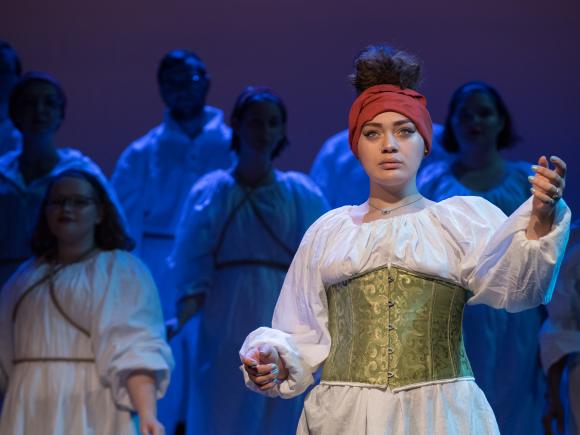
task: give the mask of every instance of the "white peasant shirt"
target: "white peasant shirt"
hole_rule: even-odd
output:
[[[289,378],[267,393],[272,396],[292,397],[301,393],[314,382],[313,374],[323,364],[329,353],[331,342],[328,326],[328,310],[325,288],[349,278],[390,264],[453,282],[471,291],[468,304],[485,304],[495,308],[516,312],[537,306],[550,300],[569,233],[570,212],[564,201],[558,202],[551,232],[538,240],[527,240],[525,233],[531,211],[531,198],[508,218],[496,207],[480,197],[453,197],[418,211],[361,224],[353,223],[349,206],[335,209],[321,217],[307,232],[288,272],[275,311],[271,328],[261,327],[249,334],[239,353],[244,354],[252,347],[267,343],[276,346],[289,371]],[[340,385],[323,382],[312,390],[306,400],[297,433],[314,435],[359,434],[375,435],[398,434],[499,434],[493,413],[484,395],[472,379],[460,379],[393,390],[374,386]],[[257,391],[244,373],[247,386]]]

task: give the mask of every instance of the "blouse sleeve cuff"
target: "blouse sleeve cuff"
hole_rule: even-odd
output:
[[[522,239],[522,244],[532,257],[535,253],[536,259],[535,270],[537,274],[536,281],[542,284],[538,287],[544,290],[539,296],[539,303],[546,304],[550,302],[554,291],[559,271],[563,260],[566,247],[568,241],[571,217],[571,212],[565,201],[562,199],[557,202],[554,211],[554,217],[550,232],[536,240],[529,240],[525,235],[527,224],[531,215],[533,196],[519,208],[525,208],[526,226],[518,233]]]
[[[173,360],[171,356],[169,361],[163,355],[148,355],[145,357],[142,355],[135,355],[128,358],[124,358],[123,361],[113,365],[110,371],[110,383],[115,403],[123,408],[134,411],[130,396],[127,387],[127,379],[134,371],[141,370],[147,371],[151,373],[155,379],[156,391],[156,400],[163,397],[169,385],[171,369],[173,365]]]
[[[510,312],[517,312],[548,303],[551,299],[569,235],[569,229],[571,213],[563,198],[555,205],[554,218],[550,232],[537,240],[527,240],[526,231],[532,209],[532,199],[530,198],[519,207],[497,230],[487,245],[485,252],[479,260],[479,263],[468,283],[469,288],[478,289],[469,304],[485,303],[496,308],[504,308]]]
[[[272,397],[292,398],[304,392],[314,381],[312,374],[300,356],[298,349],[291,335],[272,328],[260,327],[248,335],[239,352],[241,356],[245,355],[250,350],[266,344],[274,347],[281,357],[288,372],[288,378],[279,385],[272,389],[265,392],[258,389],[248,377],[246,371],[242,369],[244,373],[244,379],[247,387],[256,392]]]
[[[526,231],[532,211],[533,196],[531,196],[515,211],[508,218],[507,224],[511,229],[512,232],[516,232],[522,230]],[[563,231],[567,231],[570,222],[571,212],[564,199],[560,199],[556,204],[554,210],[554,218],[550,232],[541,238],[554,236],[553,232],[560,233]],[[562,227],[564,223],[564,230]]]

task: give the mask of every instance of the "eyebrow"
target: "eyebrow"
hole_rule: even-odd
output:
[[[398,126],[409,123],[413,124],[415,123],[411,120],[407,118],[400,120],[394,122],[393,124],[394,126]],[[366,127],[371,127],[382,128],[383,124],[375,122],[369,122],[364,125],[363,128]]]

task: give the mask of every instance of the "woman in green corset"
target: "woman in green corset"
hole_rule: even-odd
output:
[[[287,398],[303,393],[314,381],[313,373],[322,367],[321,382],[307,395],[297,434],[499,434],[493,412],[475,381],[462,344],[461,323],[464,304],[483,304],[513,312],[528,309],[549,301],[568,235],[570,211],[562,199],[566,166],[560,158],[542,156],[533,168],[532,197],[508,218],[487,200],[475,197],[455,197],[436,203],[423,198],[416,189],[416,169],[431,149],[432,125],[424,97],[415,90],[420,78],[420,65],[413,57],[385,46],[369,46],[356,58],[353,82],[358,95],[349,111],[349,138],[351,147],[370,179],[370,197],[364,204],[340,207],[322,216],[307,232],[289,270],[277,304],[271,328],[262,327],[249,334],[240,351],[247,387],[268,396]]]

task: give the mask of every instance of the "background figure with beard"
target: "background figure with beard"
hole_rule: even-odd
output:
[[[32,72],[24,75],[12,91],[9,103],[9,114],[23,138],[21,149],[9,152],[0,158],[0,286],[4,284],[21,263],[31,256],[30,240],[41,202],[50,179],[64,170],[72,168],[82,169],[97,175],[100,179],[105,180],[99,168],[89,159],[75,149],[58,149],[55,143],[55,136],[65,117],[66,101],[64,90],[54,78],[44,73]]]
[[[175,286],[166,266],[166,260],[173,245],[176,228],[183,204],[192,186],[201,176],[210,171],[229,167],[232,162],[232,154],[229,149],[231,132],[224,123],[222,110],[205,105],[210,83],[210,77],[203,62],[194,52],[183,50],[173,50],[165,55],[158,66],[157,77],[161,96],[167,108],[163,122],[130,145],[121,156],[112,177],[112,182],[127,215],[129,229],[137,244],[136,254],[149,266],[159,289],[165,319],[174,318],[176,297]],[[164,400],[159,403],[160,418],[165,425],[169,434],[173,433],[177,424],[184,419],[187,391],[181,389],[186,382],[182,379],[183,359],[182,347],[187,345],[181,341],[181,337],[175,337],[171,342],[176,361],[174,380]],[[196,334],[196,321],[189,323],[184,333]]]
[[[0,157],[8,151],[17,150],[21,147],[21,136],[18,130],[14,126],[10,119],[8,111],[9,99],[10,94],[13,87],[17,82],[21,74],[21,63],[18,55],[11,45],[4,41],[0,40]]]
[[[462,195],[436,203],[420,195],[415,181],[419,165],[431,149],[432,125],[425,97],[415,90],[420,77],[420,63],[413,57],[383,45],[369,46],[355,59],[353,81],[358,94],[349,113],[349,142],[370,179],[369,198],[361,205],[336,208],[318,219],[307,231],[289,269],[272,320],[272,328],[262,327],[250,333],[240,350],[247,387],[271,397],[296,397],[314,383],[313,374],[322,368],[321,380],[306,397],[297,433],[306,435],[363,434],[372,435],[435,434],[458,434],[487,435],[499,433],[493,412],[475,381],[463,346],[461,320],[465,304],[485,304],[500,310],[521,311],[549,302],[566,244],[571,213],[562,198],[566,165],[561,159],[551,156],[552,170],[546,157],[540,156],[533,181],[534,196],[509,217],[483,198]],[[520,369],[497,368],[518,378]]]
[[[482,82],[469,82],[458,88],[451,98],[442,141],[443,147],[455,158],[430,165],[418,176],[418,187],[425,196],[435,201],[439,201],[455,196],[481,196],[500,208],[506,215],[510,215],[530,197],[528,176],[532,175],[531,162],[505,160],[501,154],[502,150],[514,144],[517,139],[509,112],[499,93],[491,86]],[[478,385],[482,388],[495,413],[501,433],[536,435],[542,434],[541,416],[544,405],[545,383],[538,357],[539,347],[537,337],[546,312],[543,307],[516,313],[509,313],[482,305],[470,306],[466,308],[464,315],[464,332],[465,344]]]
[[[547,373],[547,404],[544,414],[543,421],[546,435],[561,433],[568,435],[580,435],[580,219],[572,224],[568,249],[562,265],[553,299],[547,307],[548,317],[544,323],[540,335],[540,344],[543,370]]]
[[[307,176],[296,172],[282,172],[273,168],[272,161],[288,144],[286,133],[287,112],[283,101],[269,88],[249,87],[239,96],[230,119],[233,132],[232,147],[238,155],[238,164],[229,171],[215,171],[202,178],[193,188],[185,206],[180,222],[172,260],[181,297],[178,307],[182,324],[202,306],[203,310],[198,349],[187,367],[193,373],[190,387],[194,400],[190,401],[187,425],[189,435],[206,434],[282,435],[294,433],[298,420],[302,403],[300,399],[274,402],[247,390],[238,382],[239,368],[233,363],[240,343],[251,330],[271,319],[277,298],[291,260],[305,231],[329,207],[318,188]]]
[[[165,332],[159,300],[151,275],[141,261],[127,252],[135,245],[126,233],[121,215],[109,196],[105,185],[95,175],[78,170],[66,170],[55,177],[47,188],[40,210],[32,242],[34,257],[25,263],[9,281],[0,295],[0,395],[5,395],[5,405],[0,420],[0,434],[95,435],[162,435],[162,427],[156,418],[155,401],[167,387],[173,362],[169,348],[164,339]]]

